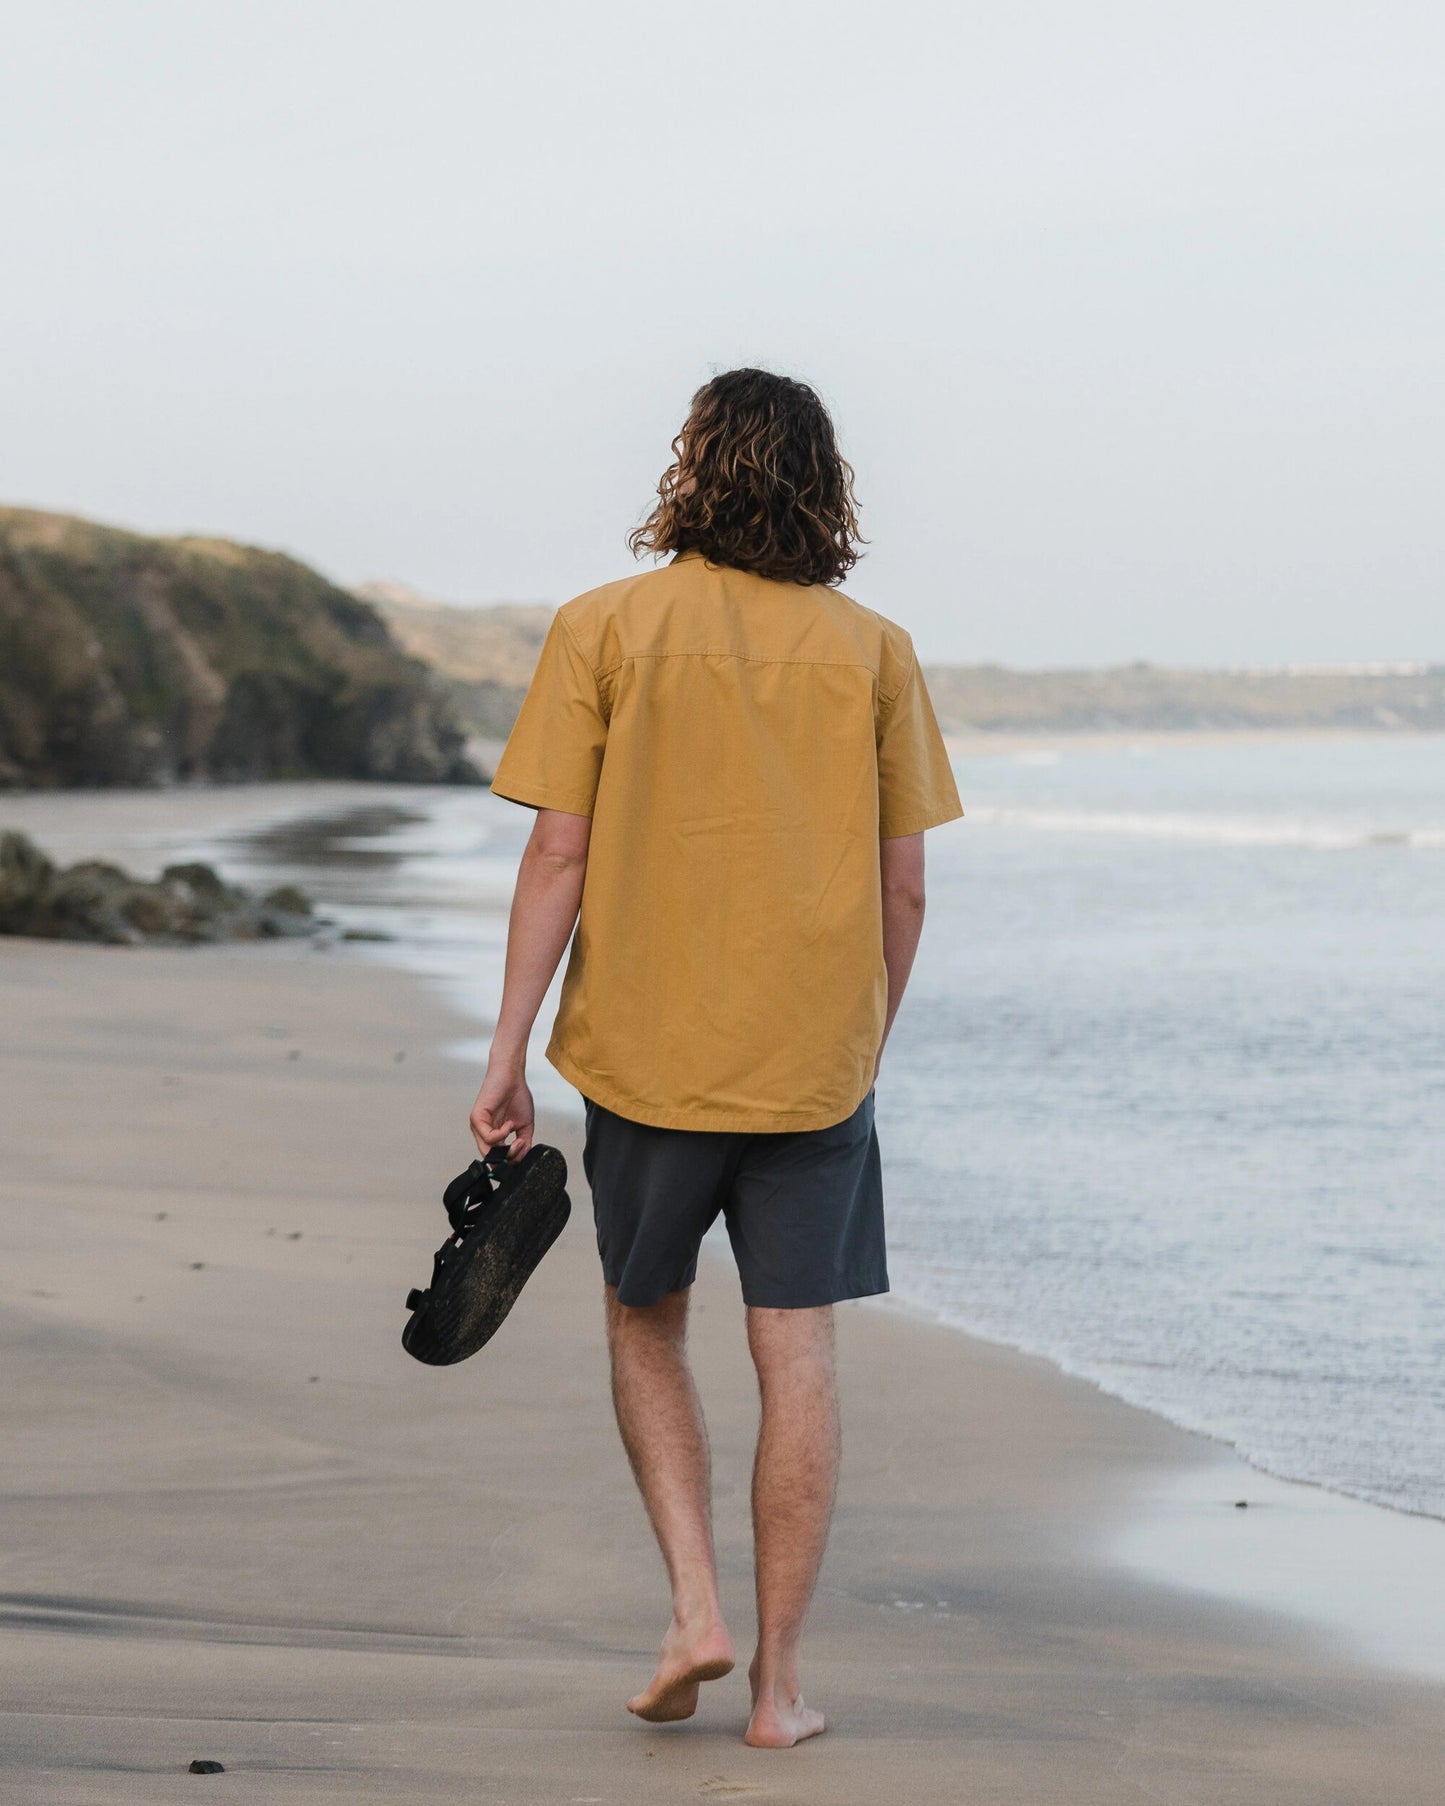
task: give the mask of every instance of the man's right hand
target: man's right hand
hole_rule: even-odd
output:
[[[519,1161],[531,1147],[535,1128],[533,1099],[523,1069],[504,1066],[494,1069],[490,1064],[470,1116],[469,1125],[479,1151],[483,1158],[515,1132],[515,1138],[508,1150],[509,1161]]]

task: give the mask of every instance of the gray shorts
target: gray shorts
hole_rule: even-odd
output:
[[[591,1191],[604,1276],[626,1306],[645,1307],[694,1283],[700,1240],[721,1211],[725,1219],[748,1306],[804,1309],[888,1291],[880,1158],[872,1089],[849,1118],[824,1130],[763,1133],[682,1130],[637,1123],[586,1099],[583,1165]]]

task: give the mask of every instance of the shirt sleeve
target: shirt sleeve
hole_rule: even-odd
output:
[[[902,685],[881,712],[877,740],[880,838],[903,837],[962,817],[963,812],[947,753],[917,659],[910,646],[908,672]]]
[[[522,706],[499,761],[490,788],[494,795],[525,805],[590,816],[593,812],[607,735],[607,723],[595,675],[560,612],[552,620]]]

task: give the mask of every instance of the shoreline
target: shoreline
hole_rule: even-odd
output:
[[[1132,1397],[1063,1356],[1022,1341],[1013,1341],[951,1316],[945,1311],[924,1305],[895,1291],[873,1301],[877,1307],[899,1311],[916,1323],[1045,1363],[1063,1378],[1091,1388],[1128,1409],[1151,1417],[1205,1445],[1200,1458],[1211,1452],[1272,1485],[1321,1494],[1369,1514],[1378,1513],[1440,1527],[1445,1533],[1445,1515],[1352,1491],[1340,1483],[1282,1474],[1223,1435]],[[1445,1664],[1445,1640],[1442,1640],[1442,1664]]]
[[[1138,1470],[1131,1499],[1134,1514],[1096,1547],[1095,1558],[1185,1593],[1269,1611],[1372,1667],[1445,1684],[1445,1520],[1431,1513],[1352,1493],[1326,1482],[1282,1476],[1222,1437],[1127,1396],[1050,1353],[984,1333],[892,1292],[866,1305],[975,1347],[1042,1364],[1062,1382],[1095,1394],[1115,1408],[1150,1420],[1185,1440],[1171,1460]],[[1253,1512],[1249,1547],[1223,1528],[1231,1510]]]
[[[574,1218],[491,1350],[442,1375],[407,1363],[397,1348],[405,1287],[420,1280],[442,1226],[439,1187],[460,1163],[467,1084],[442,1050],[464,1024],[406,974],[290,947],[130,950],[0,942],[0,1078],[19,1151],[0,1179],[12,1257],[0,1290],[0,1340],[19,1385],[7,1400],[9,1553],[0,1613],[8,1728],[0,1780],[53,1802],[116,1800],[183,1798],[185,1762],[210,1755],[247,1774],[247,1798],[439,1800],[483,1779],[499,1799],[667,1800],[719,1791],[848,1806],[892,1798],[1110,1804],[1130,1788],[1167,1800],[1428,1805],[1445,1751],[1437,1687],[1376,1669],[1278,1610],[1203,1598],[1120,1565],[1107,1551],[1119,1527],[1161,1516],[1140,1499],[1147,1476],[1197,1474],[1199,1439],[1028,1356],[863,1304],[839,1309],[846,1467],[810,1639],[807,1685],[833,1717],[831,1733],[792,1759],[745,1751],[739,1739],[747,1692],[737,1676],[706,1691],[699,1719],[675,1732],[636,1725],[619,1703],[647,1671],[666,1610],[661,1573],[608,1413],[598,1281],[574,1123],[540,1118],[572,1167]],[[743,1648],[749,1628],[747,1469],[756,1408],[730,1263],[709,1260],[697,1290],[693,1341],[715,1449],[719,1558],[731,1617]],[[1212,1499],[1210,1521],[1236,1542],[1269,1522]]]
[[[269,827],[366,806],[407,807],[408,800],[450,791],[444,787],[373,782],[300,780],[288,782],[166,788],[0,793],[0,827],[16,828],[32,837],[59,864],[82,858],[110,859],[128,866],[141,876],[152,877],[181,850],[259,831]]]

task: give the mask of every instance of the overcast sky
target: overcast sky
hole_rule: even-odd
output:
[[[463,5],[442,0],[49,0],[5,7],[0,76],[0,499],[76,511],[147,530],[209,532],[288,549],[345,582],[390,576],[449,600],[562,599],[635,568],[623,541],[645,508],[692,389],[718,367],[757,362],[812,380],[833,408],[857,477],[870,549],[849,591],[910,627],[925,657],[1055,665],[1136,658],[1197,663],[1444,659],[1445,7],[1402,3],[1050,0],[922,5],[913,0]]]

